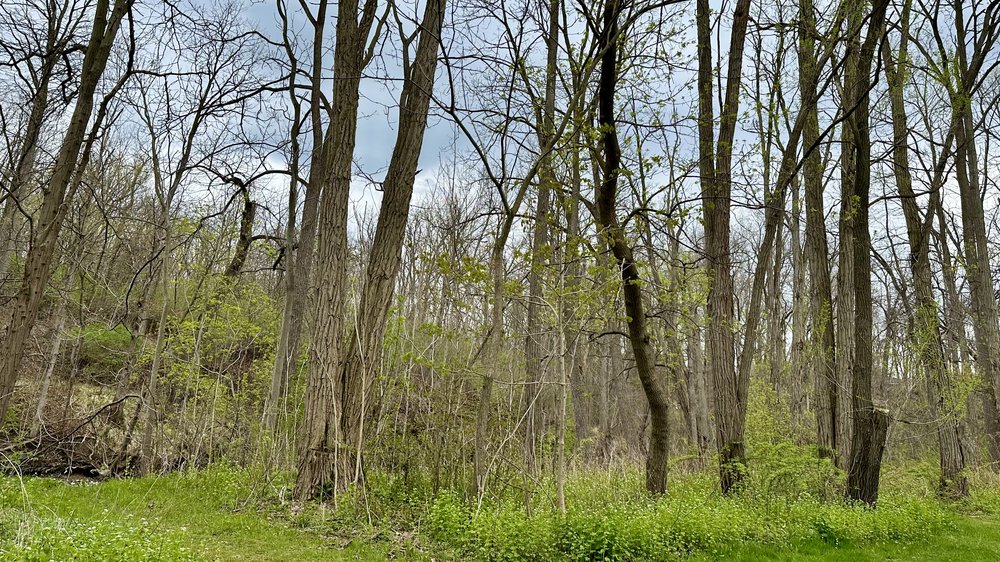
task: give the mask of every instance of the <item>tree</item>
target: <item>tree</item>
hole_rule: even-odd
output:
[[[642,281],[634,255],[617,216],[616,204],[619,179],[621,172],[621,153],[616,126],[615,98],[618,75],[618,57],[620,36],[628,27],[619,27],[619,15],[628,8],[627,3],[610,0],[605,3],[602,13],[598,45],[601,56],[600,73],[597,94],[602,157],[601,168],[601,182],[595,196],[596,219],[616,261],[622,280],[622,289],[626,312],[628,336],[637,370],[650,410],[651,427],[646,462],[646,488],[650,493],[661,494],[666,492],[669,427],[669,406],[667,392],[656,375],[653,354],[642,296]]]
[[[853,344],[854,354],[851,366],[852,424],[850,457],[848,463],[847,498],[874,505],[878,498],[880,468],[890,420],[888,413],[875,407],[872,401],[872,320],[871,241],[869,229],[870,179],[871,170],[870,99],[873,61],[879,42],[883,40],[887,1],[875,0],[869,17],[867,34],[862,45],[851,42],[848,47],[847,65],[853,61],[850,52],[858,48],[856,73],[845,76],[844,95],[845,129],[848,141],[844,148],[854,166],[849,181],[842,186],[842,198],[851,202],[852,211],[851,217],[841,217],[853,228],[853,247],[843,247],[842,252],[852,252],[853,268],[854,320],[856,328]],[[852,4],[851,9],[861,11],[865,2]]]
[[[910,251],[910,264],[914,287],[913,338],[917,353],[921,356],[929,379],[928,398],[932,418],[941,420],[937,425],[938,444],[941,473],[939,485],[941,494],[947,497],[958,498],[968,495],[968,483],[964,473],[965,465],[964,453],[959,424],[954,412],[955,396],[948,371],[938,319],[938,305],[933,292],[933,277],[931,266],[930,243],[934,211],[940,203],[940,185],[932,192],[926,213],[922,216],[914,193],[907,146],[909,127],[904,101],[905,69],[902,64],[908,59],[910,4],[906,3],[902,13],[900,45],[894,63],[894,56],[887,42],[882,42],[882,54],[889,91],[893,129],[893,169],[905,220]],[[940,157],[943,163],[949,156],[953,135],[949,132],[945,148]]]
[[[821,457],[837,460],[839,407],[836,374],[832,289],[830,276],[824,207],[824,191],[822,163],[819,151],[810,149],[818,144],[820,134],[817,108],[804,106],[805,118],[803,133],[803,145],[808,152],[803,161],[803,180],[806,224],[805,259],[808,265],[810,303],[809,314],[811,327],[812,367],[815,384],[815,394],[818,450]],[[799,86],[803,96],[816,97],[818,74],[815,50],[815,8],[812,0],[799,0],[799,47],[797,51],[799,67]]]
[[[722,490],[727,493],[741,481],[746,458],[744,436],[749,379],[737,372],[735,364],[734,295],[730,243],[730,216],[732,201],[732,164],[733,144],[742,78],[743,56],[750,5],[749,0],[738,0],[734,8],[728,56],[728,70],[717,145],[714,140],[713,79],[712,42],[709,4],[707,0],[698,0],[696,4],[696,19],[698,43],[698,114],[699,160],[705,228],[705,255],[711,278],[707,306],[708,325],[706,336],[708,368],[712,376],[715,399],[714,403]]]
[[[404,79],[401,93],[399,130],[383,188],[383,199],[361,295],[357,325],[345,338],[338,327],[342,319],[329,316],[342,310],[344,295],[343,279],[345,262],[347,198],[350,178],[350,159],[334,161],[331,166],[331,180],[346,181],[347,185],[331,185],[334,191],[325,193],[322,206],[323,228],[321,236],[336,237],[322,241],[320,260],[321,281],[331,280],[342,285],[333,289],[321,285],[317,326],[311,353],[317,360],[310,375],[305,440],[308,458],[301,466],[296,488],[300,497],[318,495],[321,486],[331,477],[335,486],[342,487],[361,478],[361,463],[365,421],[371,408],[370,391],[381,353],[386,319],[400,264],[400,256],[433,86],[445,9],[444,0],[428,0],[421,20],[414,59],[409,61],[408,50],[412,38],[404,37]],[[337,60],[341,60],[351,81],[360,73],[361,60],[341,53],[341,49],[366,38],[371,19],[362,18],[362,24],[353,21],[355,9],[345,14],[341,3],[334,72],[337,77]],[[349,92],[342,92],[357,107],[357,82]],[[316,442],[333,449],[334,459],[322,459],[330,452],[317,450]],[[327,412],[316,411],[316,398],[330,408]],[[316,377],[324,377],[323,390],[317,389]],[[323,250],[332,251],[330,263],[324,260]],[[341,271],[331,271],[331,265],[339,265]],[[353,20],[345,25],[342,20],[346,16]],[[330,444],[331,431],[336,441]],[[344,147],[336,146],[335,154]],[[338,103],[335,90],[334,103]]]
[[[376,16],[376,1],[366,0],[362,8],[357,0],[338,2],[333,77],[334,85],[327,128],[322,134],[314,131],[313,135],[322,139],[320,146],[315,147],[311,164],[310,185],[314,183],[323,195],[320,201],[316,261],[315,323],[310,347],[303,422],[299,442],[299,465],[295,493],[301,499],[317,497],[331,481],[339,489],[354,481],[354,468],[341,419],[343,414],[338,400],[345,392],[340,376],[345,349],[341,349],[347,287],[347,237],[349,196],[356,135],[361,73],[370,59],[366,54],[367,39]],[[328,2],[324,0],[318,4],[315,21],[325,21]],[[319,116],[314,116],[314,125],[321,122]]]
[[[118,32],[132,5],[132,0],[98,0],[95,8],[89,41],[85,49],[74,110],[55,161],[53,172],[47,183],[47,188],[35,229],[35,233],[26,260],[22,282],[10,314],[10,319],[3,345],[2,363],[0,367],[0,420],[5,416],[18,377],[26,343],[37,317],[42,294],[49,279],[53,255],[66,213],[66,202],[72,200],[78,183],[72,181],[86,164],[87,151],[81,162],[81,150],[84,146],[94,107],[98,85],[107,65]],[[104,118],[99,113],[96,125]]]

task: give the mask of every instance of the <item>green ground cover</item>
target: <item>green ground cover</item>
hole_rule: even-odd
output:
[[[993,474],[974,474],[974,496],[959,503],[947,504],[934,497],[931,484],[917,467],[889,475],[878,510],[846,505],[833,496],[823,497],[816,472],[800,471],[786,483],[751,478],[749,488],[735,498],[720,497],[710,473],[673,476],[670,494],[654,501],[644,496],[638,472],[576,474],[567,487],[569,512],[562,516],[554,508],[549,490],[538,493],[530,518],[513,495],[486,500],[479,508],[456,492],[433,493],[423,480],[372,479],[368,494],[340,496],[337,506],[288,502],[291,481],[285,474],[266,479],[261,473],[218,466],[203,471],[157,477],[97,482],[7,476],[0,480],[0,558],[7,560],[165,560],[679,560],[960,560],[964,562],[1000,559],[1000,489]]]

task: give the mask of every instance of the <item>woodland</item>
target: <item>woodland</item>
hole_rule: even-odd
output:
[[[3,0],[0,17],[0,558],[16,560],[672,560],[676,559],[995,560],[1000,554],[1000,166],[1000,3],[982,0]]]

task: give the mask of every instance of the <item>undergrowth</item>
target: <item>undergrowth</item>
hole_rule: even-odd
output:
[[[564,560],[569,561],[604,560],[608,561],[673,560],[697,553],[720,555],[747,544],[780,546],[819,540],[834,546],[853,544],[901,543],[925,540],[953,525],[955,515],[934,498],[891,494],[883,498],[877,510],[802,493],[794,497],[758,494],[747,489],[731,497],[720,496],[711,478],[699,475],[675,479],[670,493],[658,499],[634,499],[610,491],[637,487],[639,478],[577,479],[569,486],[567,502],[570,506],[564,516],[549,506],[526,516],[523,506],[511,501],[485,506],[477,511],[455,494],[443,494],[432,504],[427,520],[427,532],[438,543],[448,547],[453,558],[498,561]]]
[[[566,486],[567,513],[557,511],[552,481],[543,480],[533,495],[528,516],[522,491],[515,487],[494,490],[480,502],[462,490],[434,490],[429,477],[413,471],[405,477],[369,473],[366,488],[339,494],[336,502],[299,504],[291,501],[292,475],[221,465],[167,476],[72,485],[53,479],[0,478],[0,560],[266,560],[295,555],[295,559],[329,559],[350,551],[363,559],[522,561],[653,561],[726,556],[748,546],[793,550],[805,544],[842,548],[923,543],[954,532],[961,515],[1000,516],[1000,477],[990,472],[970,472],[971,498],[949,505],[935,498],[933,463],[886,467],[878,508],[847,504],[841,497],[843,474],[802,447],[781,443],[753,448],[743,487],[730,497],[720,495],[714,469],[671,474],[669,492],[653,499],[644,492],[642,471],[635,469],[572,472]]]

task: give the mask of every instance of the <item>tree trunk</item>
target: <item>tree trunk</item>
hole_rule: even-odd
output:
[[[394,293],[419,158],[423,144],[440,45],[440,34],[443,24],[445,0],[428,0],[425,6],[416,53],[410,66],[404,69],[404,79],[400,99],[398,133],[383,186],[383,197],[361,292],[357,325],[343,345],[346,350],[341,382],[342,433],[352,456],[344,466],[345,473],[358,480],[361,476],[361,450],[364,440],[364,427],[372,408],[370,389],[376,378],[381,357],[387,317]]]
[[[323,141],[321,116],[322,74],[318,69],[322,68],[324,55],[322,39],[326,20],[319,18],[315,21],[310,106],[313,130],[313,145],[311,176],[305,187],[301,225],[296,239],[295,215],[297,203],[301,153],[298,138],[300,130],[300,106],[297,101],[292,101],[294,121],[289,134],[291,149],[289,200],[289,220],[286,230],[286,255],[285,298],[270,387],[263,414],[263,427],[270,432],[276,431],[280,414],[297,368],[304,317],[313,269],[319,202],[324,179],[323,164]],[[283,29],[288,43],[288,22],[283,19]],[[319,9],[325,16],[326,4],[325,0]],[[290,97],[295,100],[297,93],[290,87]],[[296,78],[294,71],[289,79],[294,82]]]
[[[909,129],[904,101],[904,81],[901,67],[893,62],[893,54],[887,43],[883,43],[883,57],[889,92],[893,130],[893,169],[906,224],[915,297],[912,340],[918,355],[921,359],[928,378],[928,399],[931,418],[937,421],[937,433],[941,474],[938,491],[945,497],[958,498],[968,495],[968,484],[964,474],[965,462],[959,424],[954,410],[955,398],[948,371],[938,319],[938,307],[933,291],[933,278],[930,259],[930,241],[934,209],[939,204],[940,190],[933,190],[928,206],[926,218],[921,216],[913,189],[907,145]],[[910,7],[908,2],[904,7],[901,20],[901,34],[898,61],[907,61]],[[949,154],[951,137],[949,133],[949,142],[941,156],[942,164]]]
[[[158,404],[158,379],[164,348],[166,332],[167,316],[169,305],[169,288],[168,284],[170,235],[168,223],[164,235],[164,254],[160,275],[162,306],[158,323],[156,340],[148,378],[138,407],[141,412],[139,417],[142,429],[142,435],[140,445],[140,463],[139,468],[140,474],[145,475],[153,471],[154,444],[155,431],[159,425]]]
[[[820,456],[838,462],[840,413],[838,392],[832,293],[824,208],[824,191],[822,163],[819,152],[813,148],[819,143],[818,109],[813,105],[802,110],[806,112],[802,136],[805,153],[803,164],[803,180],[806,224],[805,259],[809,272],[809,313],[811,328],[811,363],[815,386],[814,392],[818,450]],[[816,27],[813,0],[799,0],[800,24],[798,59],[799,63],[799,86],[803,96],[815,97],[817,90],[817,76],[815,46]]]
[[[602,168],[602,180],[596,195],[597,220],[602,234],[606,238],[620,270],[627,321],[628,334],[638,374],[650,410],[651,428],[646,464],[646,489],[652,494],[666,493],[669,428],[668,394],[656,374],[642,297],[640,273],[624,231],[618,220],[616,206],[621,154],[616,127],[615,102],[618,74],[618,40],[621,32],[618,23],[618,15],[626,6],[618,0],[611,0],[605,4],[602,16],[602,26],[597,48],[601,52],[600,75],[597,95],[603,157]]]
[[[50,82],[53,68],[57,61],[57,52],[54,43],[56,39],[53,35],[54,28],[50,26],[47,47],[52,54],[46,57],[45,63],[39,71],[39,82],[33,97],[30,112],[16,158],[12,158],[13,174],[0,200],[4,202],[0,220],[0,291],[4,287],[13,253],[16,247],[16,236],[21,204],[25,194],[25,187],[29,182],[35,167],[40,135],[48,106]]]
[[[788,385],[784,382],[785,348],[785,324],[784,303],[782,297],[783,286],[782,279],[784,241],[783,240],[784,208],[778,214],[774,244],[774,264],[769,276],[768,301],[768,334],[770,379],[776,396],[780,403]],[[781,201],[782,208],[785,201]]]
[[[522,449],[526,469],[529,475],[536,472],[536,450],[542,417],[541,398],[543,390],[543,368],[542,364],[543,342],[547,334],[541,316],[543,309],[542,276],[547,260],[549,241],[550,202],[552,189],[556,182],[551,152],[540,154],[539,178],[529,264],[525,352],[525,382],[523,398],[524,430]],[[545,94],[541,110],[537,117],[537,134],[540,147],[550,146],[554,131],[555,101],[559,23],[559,0],[548,0],[548,30],[545,37],[547,52],[547,63],[545,77]]]
[[[57,155],[35,227],[36,234],[26,258],[23,280],[10,313],[10,319],[3,345],[2,362],[0,366],[0,419],[4,418],[20,372],[26,343],[37,318],[43,292],[49,279],[52,259],[67,210],[66,194],[77,172],[78,161],[94,106],[96,90],[107,64],[114,41],[126,12],[132,4],[132,0],[115,0],[112,7],[109,0],[97,0],[91,32],[84,54],[77,97],[70,121]]]
[[[885,16],[888,0],[877,0],[873,6],[866,38],[859,51],[857,71],[850,80],[845,80],[845,99],[849,102],[844,111],[853,110],[844,123],[851,141],[844,148],[853,155],[854,170],[850,193],[851,201],[856,207],[851,222],[853,229],[853,247],[843,248],[853,253],[853,281],[856,331],[854,342],[854,359],[851,386],[853,417],[850,458],[847,479],[847,497],[873,506],[878,500],[880,468],[889,424],[888,412],[875,408],[872,399],[872,324],[871,241],[868,221],[870,198],[871,144],[869,125],[869,97],[872,63],[878,43],[884,34]]]
[[[444,0],[431,0],[426,4],[413,63],[404,68],[404,81],[400,99],[399,129],[383,188],[383,199],[364,282],[355,334],[342,334],[346,292],[347,211],[356,129],[360,74],[364,63],[360,53],[374,17],[374,2],[367,0],[361,23],[356,20],[358,4],[351,0],[339,3],[335,67],[334,114],[327,137],[335,142],[323,155],[329,158],[329,179],[322,203],[322,216],[317,323],[311,351],[313,362],[308,385],[302,459],[295,493],[300,497],[315,497],[329,481],[339,490],[360,479],[365,419],[371,405],[368,391],[380,359],[386,320],[396,281],[415,176],[428,116],[444,14]]]
[[[232,279],[239,275],[247,259],[251,244],[256,213],[257,205],[250,197],[248,191],[245,187],[242,191],[244,204],[240,217],[240,225],[235,250],[229,264],[224,273],[224,277]]]
[[[710,275],[710,284],[707,302],[708,326],[706,341],[709,369],[713,379],[721,487],[724,493],[731,491],[742,479],[746,460],[744,434],[749,379],[735,369],[734,293],[730,245],[731,174],[733,141],[738,112],[744,48],[749,17],[749,0],[738,0],[735,6],[730,42],[726,91],[720,121],[718,144],[714,145],[713,93],[710,10],[708,0],[696,0],[696,18],[698,42],[699,155],[705,228],[705,252]]]
[[[806,326],[808,314],[808,306],[806,302],[806,254],[801,238],[801,210],[802,206],[798,176],[793,179],[790,222],[792,265],[792,311],[791,344],[789,359],[790,408],[792,427],[797,439],[801,439],[806,406],[806,395],[805,391],[807,367],[806,362]]]
[[[310,183],[315,183],[322,195],[319,205],[319,227],[317,235],[315,321],[309,354],[309,369],[306,388],[304,416],[299,443],[299,464],[294,496],[300,499],[314,498],[324,493],[331,482],[335,491],[354,481],[353,466],[341,424],[342,415],[340,397],[356,388],[344,389],[341,381],[347,349],[342,349],[348,266],[348,212],[354,150],[356,139],[360,80],[364,65],[364,48],[374,16],[375,0],[367,0],[362,11],[357,0],[341,0],[338,4],[330,120],[322,140],[322,149],[314,153]],[[322,0],[315,21],[325,21],[327,1]],[[315,123],[320,125],[319,116],[314,116]]]
[[[1000,403],[1000,332],[994,282],[992,277],[987,233],[979,173],[974,123],[970,95],[970,84],[974,76],[966,59],[965,49],[957,49],[957,88],[950,88],[953,115],[957,121],[956,134],[955,168],[961,203],[962,232],[966,273],[970,289],[971,307],[976,349],[975,360],[984,384],[992,386],[994,399],[992,405],[988,399],[984,400],[984,410],[991,458],[996,462],[1000,451],[1000,429],[996,421],[997,403]],[[966,45],[965,19],[961,3],[955,2],[956,39],[959,45]]]

